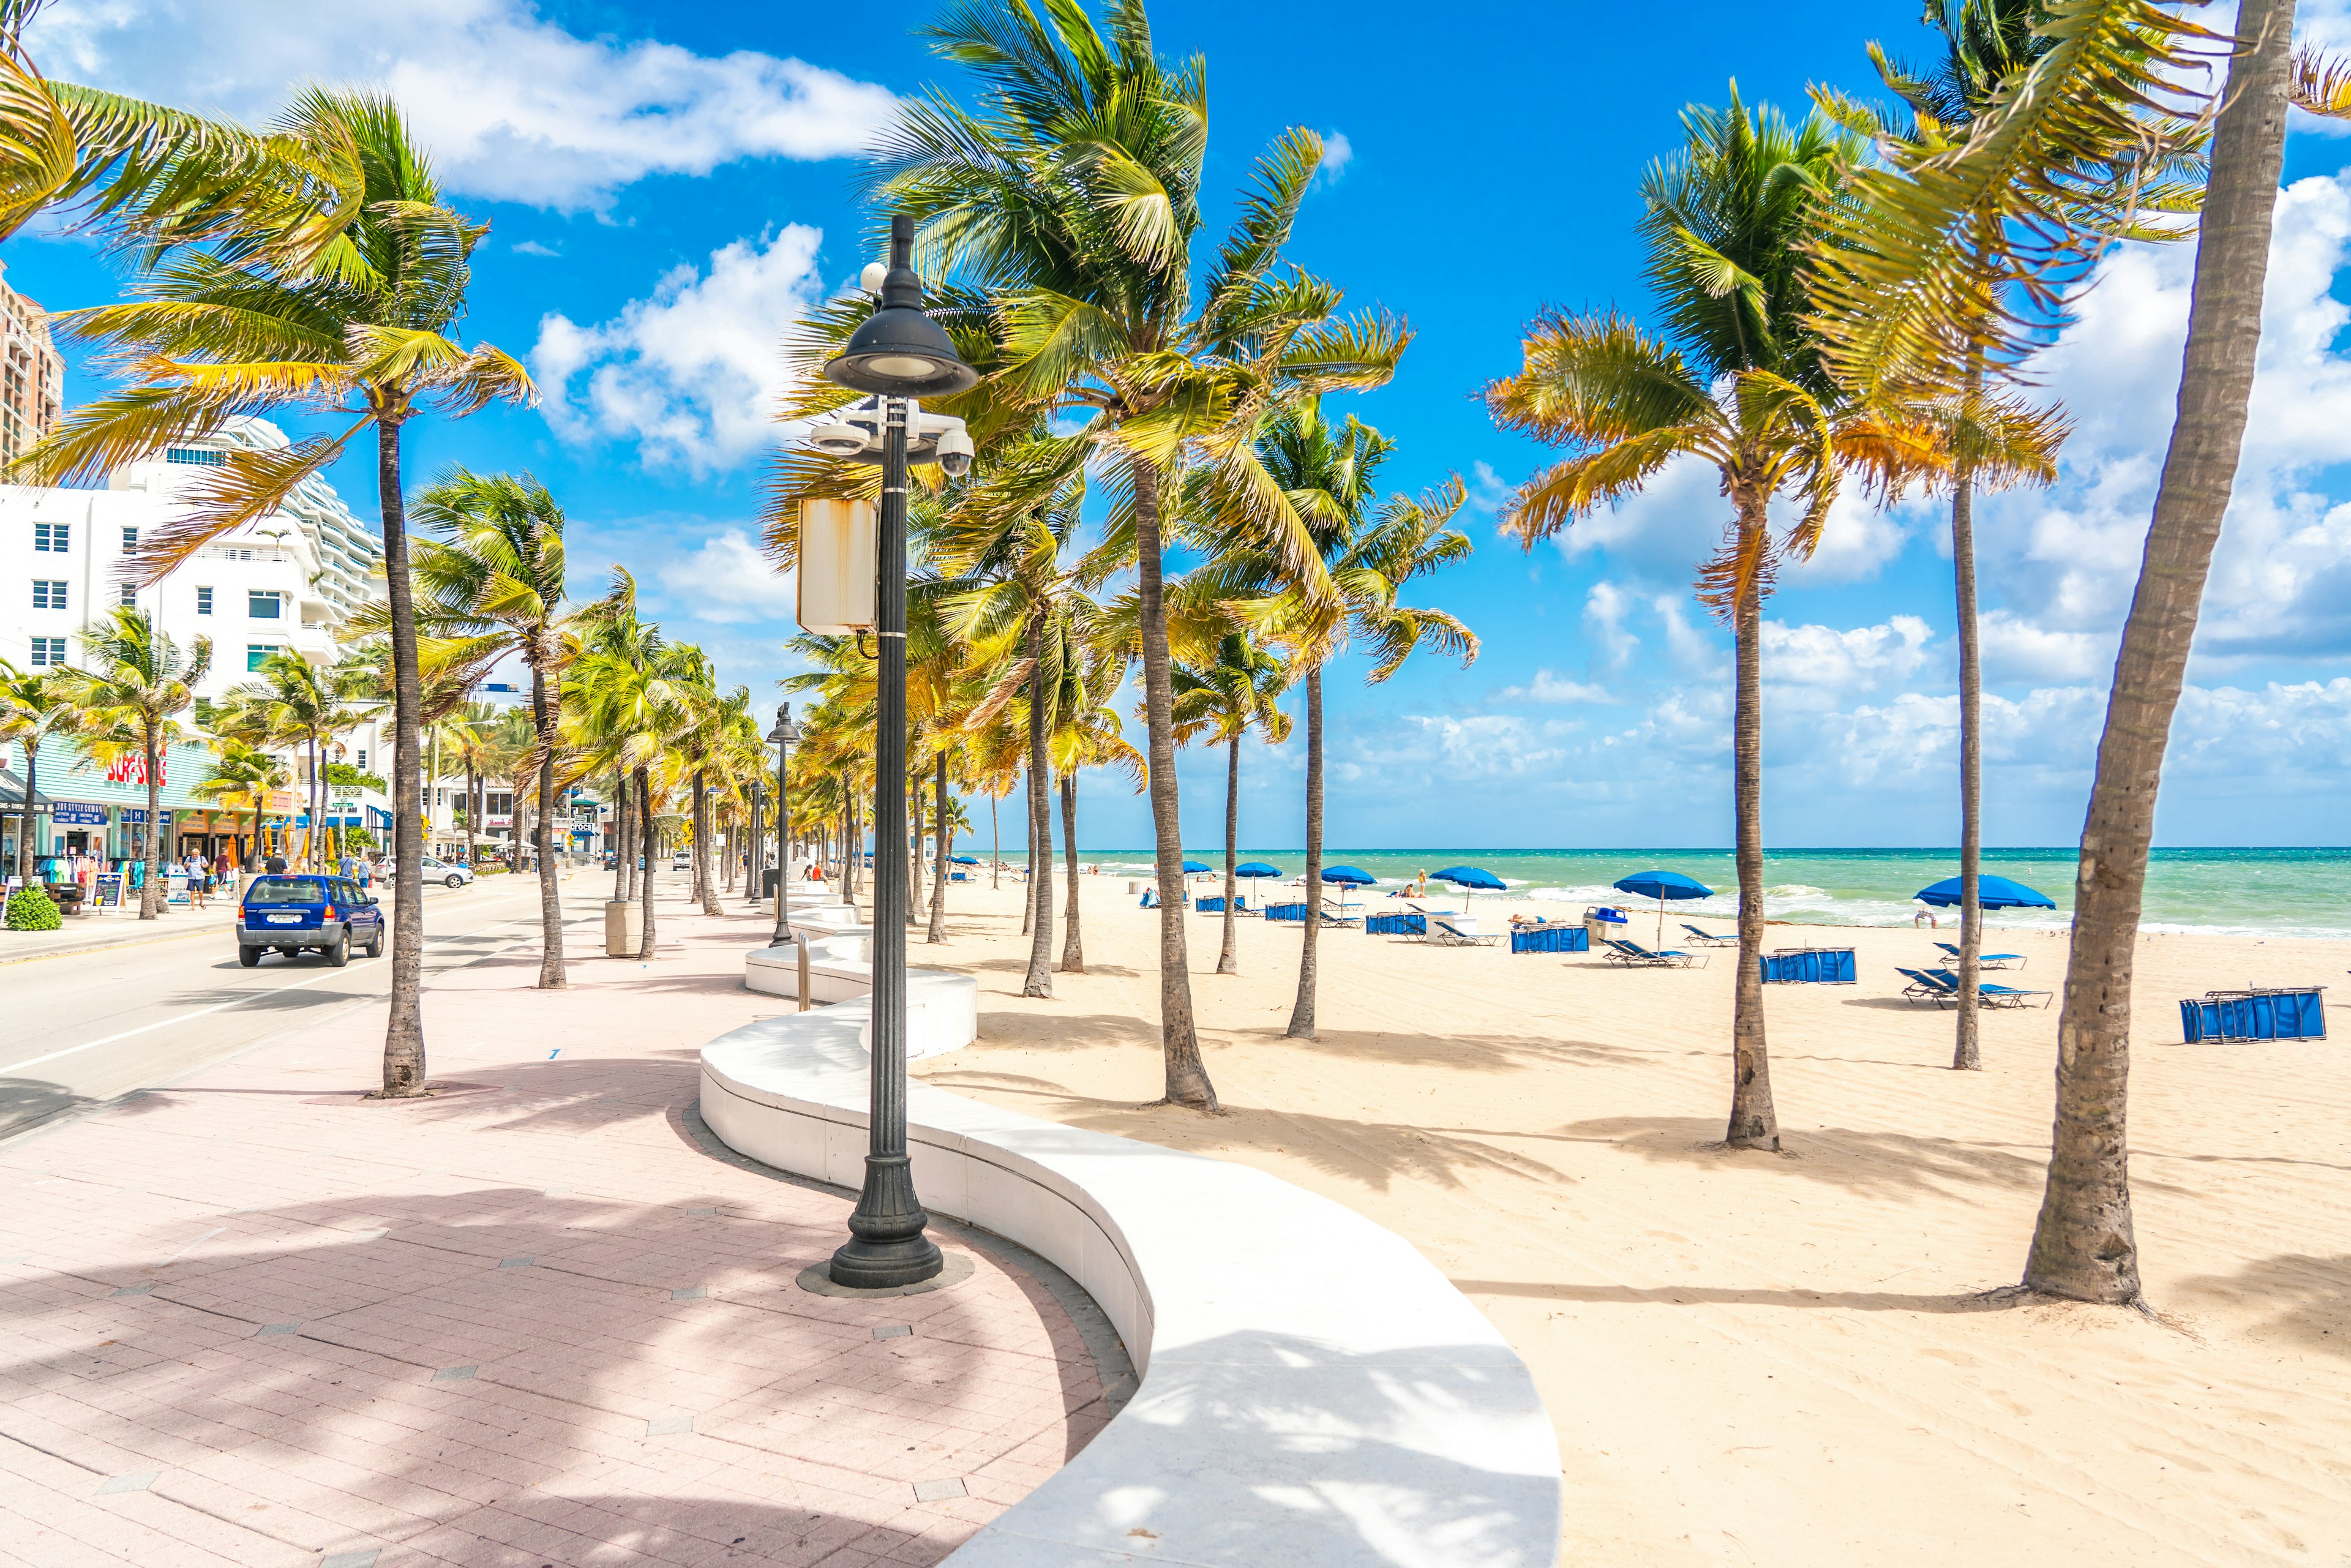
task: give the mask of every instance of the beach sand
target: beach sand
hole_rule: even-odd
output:
[[[1766,946],[1852,943],[1859,984],[1767,988],[1772,1072],[1785,1154],[1719,1150],[1729,1095],[1730,955],[1697,972],[1614,972],[1593,957],[1434,947],[1347,931],[1323,934],[1318,1041],[1286,1040],[1301,933],[1240,921],[1238,977],[1217,977],[1217,916],[1187,918],[1202,1045],[1227,1114],[1143,1108],[1160,1094],[1155,912],[1140,910],[1123,878],[1084,878],[1085,975],[1056,975],[1052,1000],[1021,999],[1020,888],[952,887],[947,945],[912,944],[910,961],[976,972],[982,984],[982,1040],[915,1067],[929,1082],[1043,1117],[1250,1164],[1349,1205],[1408,1238],[1488,1314],[1534,1369],[1563,1448],[1567,1563],[1916,1564],[2032,1560],[2078,1564],[2351,1563],[2351,1080],[2336,1041],[2183,1046],[2176,1000],[2218,987],[2341,983],[2351,944],[2186,936],[2142,937],[2135,1003],[2131,1185],[2150,1314],[2066,1304],[1992,1307],[1979,1294],[2017,1281],[2042,1193],[2053,1105],[2055,1009],[1985,1014],[1981,1073],[1949,1072],[1953,1013],[1901,1000],[1893,966],[1922,967],[1938,933],[1774,925]],[[2064,977],[2063,936],[1993,933],[2030,961],[2004,983],[2054,988]],[[1479,902],[1489,932],[1511,906]]]

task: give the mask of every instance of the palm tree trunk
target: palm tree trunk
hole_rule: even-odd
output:
[[[922,849],[924,815],[922,807],[923,789],[919,772],[910,769],[908,787],[908,807],[909,853],[905,868],[906,894],[906,925],[910,930],[917,924],[922,905],[922,873],[925,858]]]
[[[392,645],[394,695],[394,762],[393,792],[395,876],[389,1013],[383,1059],[381,1092],[390,1098],[423,1093],[428,1079],[421,1010],[423,918],[422,883],[421,689],[400,465],[400,420],[378,419],[380,501]]]
[[[639,879],[642,916],[641,942],[638,956],[643,962],[653,957],[655,944],[654,877],[653,871],[656,850],[654,815],[651,809],[649,768],[642,766],[635,769],[636,793],[640,802],[640,839],[643,852],[643,866]]]
[[[1150,459],[1139,455],[1129,459],[1139,559],[1139,603],[1147,735],[1148,787],[1155,831],[1156,876],[1160,904],[1160,974],[1165,1097],[1168,1102],[1213,1112],[1218,1104],[1200,1051],[1189,984],[1182,841],[1172,713],[1172,675],[1165,604],[1158,471]]]
[[[1736,828],[1736,862],[1740,888],[1738,969],[1734,978],[1734,1088],[1726,1141],[1730,1146],[1778,1151],[1780,1139],[1770,1081],[1761,971],[1764,924],[1761,793],[1760,580],[1751,580],[1735,608],[1734,807]],[[1742,533],[1753,536],[1769,527],[1761,500],[1741,499],[1740,524]]]
[[[1980,667],[1973,539],[1971,476],[1963,472],[1955,479],[1951,517],[1959,663],[1959,722],[1962,822],[1960,853],[1961,917],[1959,996],[1953,1070],[1980,1070],[1979,990],[1981,919],[1980,891],[1981,779]]]
[[[466,768],[466,827],[467,863],[478,873],[478,857],[476,842],[476,826],[480,815],[476,804],[478,779],[473,764],[469,761]]]
[[[1044,675],[1042,663],[1042,622],[1032,614],[1029,628],[1029,678],[1028,726],[1029,753],[1029,802],[1032,841],[1028,877],[1028,894],[1031,907],[1030,925],[1031,949],[1022,995],[1031,998],[1051,998],[1051,838],[1049,787],[1050,768],[1046,747]]]
[[[24,886],[33,886],[35,806],[37,775],[37,743],[28,738],[21,742],[26,764],[26,774],[17,842],[16,873]]]
[[[614,902],[626,902],[629,897],[627,881],[629,863],[628,842],[628,793],[625,771],[615,770],[613,797],[613,823],[610,840],[613,845],[615,883],[612,895]]]
[[[158,725],[151,722],[144,727],[143,747],[146,765],[148,802],[145,840],[145,868],[140,915],[141,920],[156,920],[162,911],[161,875],[161,765]]]
[[[2238,466],[2261,330],[2261,311],[2283,152],[2293,0],[2241,0],[2235,28],[2243,50],[2233,58],[2214,132],[2175,425],[2117,662],[2081,846],[2067,979],[2059,1022],[2057,1101],[2048,1180],[2023,1278],[2028,1289],[2074,1299],[2117,1304],[2141,1295],[2127,1180],[2126,1118],[2133,956],[2166,745],[2199,617],[2200,599]]]
[[[698,768],[695,774],[695,857],[701,886],[700,898],[705,914],[714,917],[722,914],[712,861],[717,831],[715,818],[715,806],[707,783],[705,770]]]
[[[1236,730],[1228,745],[1228,794],[1225,826],[1225,868],[1222,942],[1216,973],[1237,974],[1236,930],[1237,859],[1238,789],[1241,731]]]
[[[947,793],[947,758],[942,750],[935,758],[935,859],[927,939],[931,944],[946,941],[945,907],[950,841],[946,804]]]
[[[560,900],[554,850],[554,750],[557,739],[556,723],[543,668],[535,662],[531,674],[534,727],[541,754],[537,773],[538,821],[536,825],[542,928],[542,960],[538,988],[563,988],[567,987]]]
[[[1064,947],[1060,966],[1061,972],[1084,973],[1080,904],[1080,869],[1075,842],[1076,808],[1075,768],[1062,773],[1060,783],[1064,852],[1067,883]]]
[[[1026,850],[1027,870],[1022,905],[1021,935],[1029,936],[1034,925],[1036,896],[1034,885],[1034,871],[1039,860],[1037,846],[1036,820],[1033,797],[1024,797],[1024,818],[1027,835]],[[1023,788],[1026,792],[1028,770],[1023,768]]]
[[[1318,664],[1309,668],[1306,675],[1308,745],[1307,753],[1305,912],[1299,983],[1292,1018],[1285,1033],[1288,1038],[1316,1039],[1316,1000],[1321,917],[1324,792],[1322,666]]]
[[[1000,885],[1001,853],[1000,841],[1000,822],[998,817],[998,798],[990,793],[990,806],[992,844],[991,891],[997,890]]]

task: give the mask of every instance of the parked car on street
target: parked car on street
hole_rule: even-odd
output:
[[[674,856],[672,868],[674,872],[685,872],[691,870],[691,859],[689,852],[681,849]]]
[[[422,856],[420,868],[422,881],[426,883],[439,883],[452,889],[473,883],[475,874],[471,868],[462,862],[442,861],[432,855]],[[396,867],[388,862],[382,873],[387,884],[393,880]]]
[[[256,877],[248,887],[237,913],[236,930],[240,965],[256,967],[265,953],[274,950],[291,959],[306,950],[321,951],[330,967],[344,967],[355,945],[371,957],[383,954],[387,924],[378,902],[348,879],[329,875],[272,873]]]

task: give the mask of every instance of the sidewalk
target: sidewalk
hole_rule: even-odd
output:
[[[0,966],[33,958],[67,956],[208,932],[226,931],[235,925],[235,900],[214,899],[202,910],[183,906],[172,908],[152,922],[140,919],[135,905],[121,911],[95,912],[66,917],[57,930],[45,932],[18,932],[0,928]]]
[[[422,1565],[933,1563],[1065,1461],[1106,1419],[1096,1362],[1051,1290],[982,1237],[940,1236],[977,1264],[969,1281],[926,1296],[844,1301],[800,1292],[793,1278],[843,1239],[849,1198],[780,1178],[724,1151],[694,1114],[698,1046],[778,1005],[740,988],[741,953],[768,930],[757,913],[709,919],[664,901],[661,953],[649,964],[574,953],[570,991],[535,993],[536,951],[522,948],[445,977],[425,998],[436,1100],[372,1103],[383,1009],[354,1012],[115,1110],[0,1148],[0,1267],[11,1326],[0,1380],[0,1563],[416,1568]]]

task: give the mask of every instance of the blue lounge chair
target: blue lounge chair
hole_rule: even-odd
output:
[[[2052,992],[2022,989],[1979,981],[1978,988],[1980,1004],[1983,1006],[2022,1008],[2036,998],[2040,998],[2039,1006],[2046,1007],[2053,996]],[[1936,969],[1925,972],[1949,985],[1955,1003],[1959,979],[1952,970]]]
[[[1727,936],[1708,932],[1684,922],[1682,927],[1695,942],[1709,947],[1729,946],[1735,946],[1739,941],[1735,934]]]
[[[1363,915],[1345,910],[1343,905],[1335,909],[1326,902],[1320,913],[1322,925],[1326,928],[1354,928],[1363,926],[1364,922]]]
[[[2011,954],[1980,954],[1979,967],[1991,968],[2023,967],[2027,961],[2024,956]],[[1961,957],[1960,948],[1954,945],[1938,941],[1933,944],[1947,954],[1951,964],[1956,965]]]
[[[1303,924],[1308,908],[1303,902],[1297,903],[1267,905],[1263,912],[1264,918],[1270,922]]]
[[[1606,962],[1622,967],[1704,967],[1706,956],[1675,950],[1650,950],[1626,939],[1609,939],[1605,945],[1609,950],[1604,956]]]

